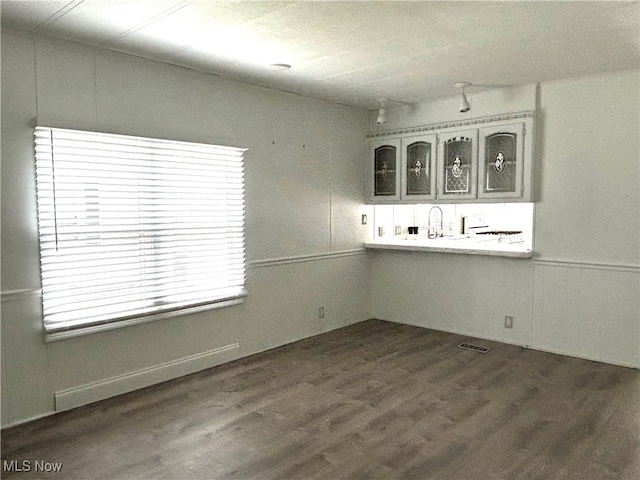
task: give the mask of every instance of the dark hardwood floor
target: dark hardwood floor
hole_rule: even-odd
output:
[[[374,479],[640,479],[640,371],[424,329],[371,320],[182,378],[3,431],[2,458],[5,470],[10,461],[30,461],[31,472],[3,472],[2,478],[114,479],[313,479],[369,478]],[[456,348],[456,344],[467,341],[493,348],[487,355]],[[62,472],[35,472],[35,462],[61,462]]]

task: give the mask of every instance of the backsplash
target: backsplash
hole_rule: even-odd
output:
[[[442,212],[442,224],[444,235],[459,235],[463,233],[463,217],[470,215],[484,215],[488,225],[494,230],[515,230],[522,231],[527,243],[531,243],[533,224],[533,203],[491,203],[487,204],[429,204],[407,205],[374,205],[373,210],[374,220],[373,224],[374,228],[370,230],[370,240],[399,240],[407,238],[409,226],[418,226],[418,237],[426,237],[430,225],[429,218],[429,213],[433,207],[439,207]],[[439,214],[435,209],[431,217],[431,226],[440,227]],[[437,225],[433,224],[437,219]]]

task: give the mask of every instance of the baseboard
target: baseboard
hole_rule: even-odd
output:
[[[507,340],[485,336],[481,336],[465,332],[448,329],[436,328],[419,324],[385,319],[378,317],[372,319],[379,320],[433,330],[448,333],[490,341],[516,346],[532,350],[575,358],[618,366],[629,368],[640,369],[640,366],[629,363],[621,362],[617,362],[605,359],[555,349],[551,349],[536,345],[531,345],[524,343],[511,342]]]
[[[309,333],[302,336],[291,339],[284,340],[283,342],[258,349],[244,352],[244,356],[248,357],[270,351],[301,341],[321,335],[329,333],[333,331],[348,327],[355,324],[364,322],[373,319],[371,318],[347,321],[344,325],[339,325],[320,331],[309,332]]]
[[[525,348],[537,351],[565,356],[601,363],[640,370],[640,365],[636,365],[632,363],[613,361],[607,359],[603,359],[598,357],[574,353],[570,353],[557,349],[548,348],[541,346],[533,345]]]
[[[162,364],[93,383],[60,391],[54,393],[55,403],[55,411],[60,412],[102,400],[193,373],[238,359],[241,355],[239,343],[234,343],[217,349],[172,361]]]
[[[453,329],[446,329],[433,327],[415,323],[391,320],[387,320],[382,318],[376,317],[374,319],[411,326],[447,333],[483,340],[494,342],[531,349],[531,348],[528,344],[490,336],[479,335]]]

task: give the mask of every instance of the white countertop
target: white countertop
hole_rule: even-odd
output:
[[[466,238],[454,239],[445,237],[434,239],[423,238],[402,240],[391,240],[384,239],[365,242],[364,247],[368,249],[380,249],[412,251],[446,253],[498,256],[517,258],[531,258],[533,254],[530,244],[524,243],[516,244],[502,243],[497,240],[487,241],[483,241],[472,238]]]

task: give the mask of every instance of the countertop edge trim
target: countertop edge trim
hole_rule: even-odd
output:
[[[405,251],[421,252],[428,253],[440,253],[462,255],[494,256],[521,259],[530,259],[533,255],[534,251],[524,251],[520,252],[514,251],[490,250],[467,248],[452,248],[417,245],[399,245],[383,244],[372,242],[365,242],[365,248],[370,249]]]

